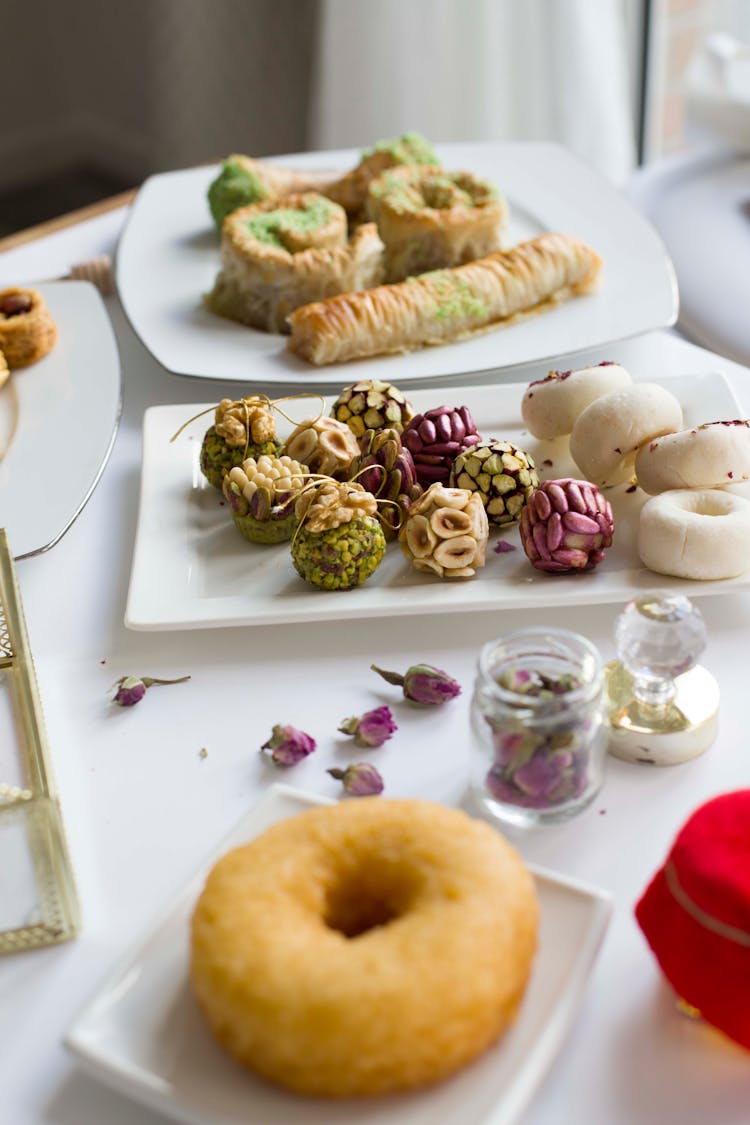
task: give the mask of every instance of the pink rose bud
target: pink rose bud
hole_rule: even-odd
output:
[[[316,742],[310,735],[290,725],[275,724],[273,728],[271,737],[262,745],[261,750],[270,750],[272,759],[277,766],[284,767],[291,767],[315,751],[316,747]]]
[[[132,706],[140,701],[145,694],[147,689],[154,685],[172,684],[185,682],[190,679],[190,675],[174,679],[166,679],[150,677],[123,676],[112,687],[117,689],[112,701],[122,707]]]
[[[379,746],[392,737],[393,733],[397,730],[397,726],[393,719],[389,706],[382,706],[365,713],[360,717],[355,716],[343,721],[337,729],[342,733],[354,736],[356,744],[373,748]]]
[[[461,688],[457,681],[442,670],[426,664],[419,664],[410,667],[404,675],[383,670],[372,664],[371,669],[375,671],[391,684],[402,686],[404,696],[412,701],[426,705],[436,705],[441,704],[461,694]]]
[[[365,763],[355,763],[343,770],[336,768],[327,769],[327,773],[336,779],[341,780],[346,793],[353,796],[368,796],[380,794],[384,788],[384,781],[378,770],[372,765]]]

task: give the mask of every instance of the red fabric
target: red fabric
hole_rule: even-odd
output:
[[[750,1051],[750,789],[716,797],[699,808],[686,822],[676,839],[664,867],[658,871],[635,908],[636,918],[662,969],[679,996],[699,1010],[705,1019]]]

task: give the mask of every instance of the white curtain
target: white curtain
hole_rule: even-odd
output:
[[[317,73],[311,108],[310,139],[311,148],[363,147],[375,141],[415,129],[433,141],[542,139],[560,141],[616,183],[624,182],[636,161],[624,0],[322,0],[317,51]]]

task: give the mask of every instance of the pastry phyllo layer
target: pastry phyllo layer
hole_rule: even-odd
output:
[[[291,194],[280,201],[270,200],[236,210],[227,217],[222,227],[221,270],[206,301],[213,312],[253,327],[273,332],[287,332],[287,315],[300,306],[348,291],[364,289],[381,281],[383,247],[374,223],[363,224],[348,239],[346,213],[338,204],[316,193]]]
[[[395,284],[381,285],[364,292],[344,294],[297,309],[290,318],[291,332],[288,349],[317,365],[412,349],[428,344],[440,344],[466,337],[478,331],[506,323],[519,314],[546,309],[567,298],[588,292],[596,285],[602,261],[591,247],[567,235],[548,233],[504,251],[498,251],[465,265],[432,271]]]
[[[484,256],[501,248],[502,233],[507,217],[507,205],[492,183],[465,172],[447,172],[435,167],[403,166],[385,172],[371,183],[368,194],[368,214],[377,223],[379,233],[386,247],[385,256],[387,280],[397,281],[429,270],[459,265]]]

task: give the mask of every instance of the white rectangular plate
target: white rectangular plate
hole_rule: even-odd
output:
[[[511,218],[506,244],[510,245],[551,230],[570,234],[590,244],[604,260],[603,282],[597,294],[570,300],[530,319],[457,343],[401,355],[316,368],[286,351],[286,337],[256,331],[211,314],[202,304],[202,295],[210,290],[219,267],[219,238],[209,215],[205,191],[218,172],[217,166],[155,175],[144,184],[134,204],[117,252],[117,283],[122,303],[136,333],[160,363],[175,374],[267,384],[279,383],[311,386],[343,384],[374,375],[401,384],[536,363],[672,324],[677,316],[677,289],[672,266],[657,233],[620,192],[567,151],[551,143],[511,142],[436,146],[445,168],[470,171],[495,182],[508,200]],[[351,150],[296,155],[273,160],[298,168],[329,168],[335,173],[355,167],[360,154]]]
[[[115,338],[104,303],[96,289],[88,282],[69,281],[37,285],[58,327],[58,339],[52,351],[37,363],[14,371],[0,391],[0,526],[5,526],[13,557],[22,558],[43,552],[58,542],[84,507],[99,480],[113,446],[120,414],[120,362]],[[66,451],[64,472],[50,474],[51,458],[58,457],[62,449]]]
[[[212,855],[147,937],[111,974],[68,1031],[66,1045],[93,1075],[156,1109],[193,1125],[384,1125],[397,1121],[401,1125],[511,1125],[526,1106],[562,1043],[579,1004],[610,915],[610,899],[601,891],[533,867],[541,909],[539,947],[530,982],[517,1019],[507,1035],[473,1064],[446,1083],[414,1094],[369,1100],[336,1102],[299,1098],[265,1084],[235,1065],[212,1040],[190,992],[187,976],[189,919],[209,869],[223,852],[254,837],[275,822],[315,804],[330,803],[282,785],[273,787]]]
[[[300,580],[293,568],[288,544],[261,547],[242,539],[219,492],[207,484],[198,467],[199,448],[211,416],[200,419],[171,445],[168,439],[201,408],[193,405],[153,407],[146,412],[140,510],[125,622],[132,629],[168,629],[313,621],[502,609],[621,602],[655,587],[694,596],[720,593],[748,583],[748,574],[727,581],[699,582],[656,575],[641,566],[636,551],[637,519],[645,497],[640,490],[629,494],[624,484],[607,491],[615,514],[615,539],[603,563],[593,572],[570,575],[548,575],[531,568],[521,547],[517,527],[505,532],[491,531],[486,564],[472,579],[446,581],[414,570],[396,544],[390,545],[383,563],[363,586],[349,591],[324,592]],[[569,456],[567,439],[544,443],[534,441],[523,428],[519,407],[526,383],[441,390],[409,393],[416,410],[423,411],[443,402],[471,407],[480,434],[514,442],[534,455],[542,478],[580,476]],[[662,378],[661,382],[682,402],[685,426],[742,416],[730,386],[719,373]],[[499,555],[492,549],[499,538],[508,539],[518,550]],[[302,403],[286,403],[285,410],[299,405],[301,418],[306,411]]]

